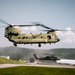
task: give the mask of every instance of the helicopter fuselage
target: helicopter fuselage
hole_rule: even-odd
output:
[[[39,46],[40,48],[42,43],[46,44],[47,43],[51,43],[49,44],[59,42],[59,40],[56,35],[55,32],[44,33],[36,34],[21,34],[21,32],[17,27],[16,29],[13,25],[12,27],[7,27],[5,30],[5,37],[9,39],[9,41],[13,42],[16,47],[18,43],[19,44],[39,44]]]
[[[35,53],[34,55],[35,59],[40,60],[51,60],[55,62],[58,60],[60,60],[60,59],[53,55],[49,55],[42,57],[38,58]]]

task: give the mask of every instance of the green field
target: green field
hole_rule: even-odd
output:
[[[75,75],[75,69],[71,68],[73,69],[69,68],[53,68],[39,67],[29,67],[23,66],[19,66],[19,67],[5,68],[1,68],[0,71],[0,75]]]
[[[0,57],[0,64],[19,64],[24,63],[22,61],[18,61],[9,59],[3,58]]]

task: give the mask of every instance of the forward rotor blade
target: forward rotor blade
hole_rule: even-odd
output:
[[[24,27],[35,26],[39,26],[37,25],[14,25],[17,26]]]
[[[1,19],[0,18],[0,22],[5,24],[8,25],[12,25],[10,24],[5,21]]]

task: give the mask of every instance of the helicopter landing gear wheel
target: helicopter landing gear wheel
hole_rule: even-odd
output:
[[[41,44],[39,42],[38,46],[41,47]]]
[[[18,45],[14,43],[13,45],[16,47]]]

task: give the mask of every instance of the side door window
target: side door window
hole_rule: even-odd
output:
[[[49,39],[51,39],[51,36],[49,35],[46,37]]]

